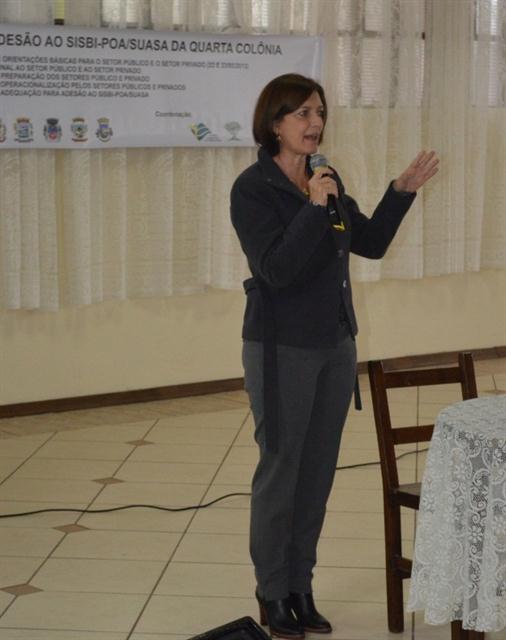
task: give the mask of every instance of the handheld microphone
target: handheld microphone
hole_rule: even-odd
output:
[[[345,230],[344,222],[339,210],[339,206],[336,198],[333,194],[329,194],[327,202],[327,210],[332,227],[337,230],[341,231]],[[330,168],[324,155],[320,154],[314,154],[310,157],[309,162],[311,169],[314,173],[323,171]]]

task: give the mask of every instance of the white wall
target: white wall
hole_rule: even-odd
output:
[[[243,293],[213,290],[201,295],[107,303],[88,307],[65,309],[57,313],[12,311],[0,313],[0,404],[6,404],[146,388],[242,376],[240,357],[240,333],[244,300]],[[360,330],[358,341],[359,360],[450,351],[466,348],[485,348],[506,344],[506,272],[488,271],[476,273],[418,280],[398,280],[354,284],[354,298]]]

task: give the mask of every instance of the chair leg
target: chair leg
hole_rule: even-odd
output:
[[[485,640],[485,633],[471,630],[466,630],[462,628],[462,621],[458,620],[451,623],[451,640]]]
[[[396,565],[398,560],[402,555],[400,506],[396,505],[390,505],[389,507],[385,501],[385,534],[386,556],[387,605],[388,621],[388,627],[391,632],[396,633],[401,633],[404,629],[403,583],[403,579],[399,573]]]
[[[469,631],[462,629],[462,622],[459,620],[456,621],[452,621],[451,626],[451,640],[470,640],[469,635]]]
[[[404,629],[403,585],[402,580],[403,579],[396,575],[395,569],[387,568],[387,573],[386,577],[387,585],[387,604],[388,626],[391,633],[401,633]]]

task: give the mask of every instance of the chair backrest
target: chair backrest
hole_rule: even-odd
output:
[[[477,397],[477,391],[472,354],[468,352],[460,352],[458,356],[458,366],[451,366],[408,370],[386,371],[381,360],[368,362],[368,369],[381,464],[383,483],[384,489],[389,492],[399,487],[399,483],[395,450],[395,445],[409,443],[429,441],[432,435],[434,425],[392,427],[388,400],[387,389],[407,387],[460,383],[463,400]]]

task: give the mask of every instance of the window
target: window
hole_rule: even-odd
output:
[[[136,28],[143,27],[148,28],[152,27],[150,12],[150,0],[102,0],[101,7],[101,18],[102,26],[107,27],[124,26],[132,28]]]
[[[335,104],[345,107],[372,107],[404,105],[421,105],[423,92],[425,44],[425,0],[341,0],[338,4],[330,0],[251,0],[251,22],[253,34],[272,32],[272,24],[279,24],[279,11],[289,11],[289,32],[300,34],[308,31],[312,8],[324,12],[330,6],[335,23],[335,38],[331,51],[337,79]],[[503,0],[474,0],[474,32],[472,74],[473,104],[504,106],[506,102],[506,50],[502,34]],[[102,26],[151,27],[151,0],[102,0]],[[200,0],[200,29],[217,32],[233,32],[242,29],[234,0]],[[187,30],[189,23],[195,23],[195,17],[188,14],[196,6],[186,0],[172,0],[173,29]],[[391,82],[385,87],[385,71],[388,66]]]
[[[502,37],[501,8],[504,13],[504,7],[500,7],[501,0],[490,0],[486,2],[475,1],[473,66],[473,104],[479,105],[486,95],[485,105],[500,107],[506,105],[506,46]],[[486,83],[486,89],[481,83]]]

